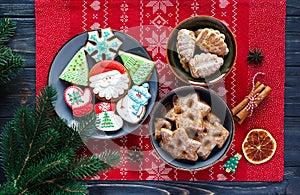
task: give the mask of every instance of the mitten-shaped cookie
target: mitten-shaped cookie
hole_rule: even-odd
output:
[[[93,110],[93,106],[91,102],[92,100],[92,95],[90,89],[87,88],[83,90],[79,87],[75,86],[69,86],[64,92],[64,99],[67,104],[72,110],[75,117],[81,117],[89,113]]]

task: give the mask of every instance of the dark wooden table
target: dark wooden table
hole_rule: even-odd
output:
[[[201,194],[205,193],[228,194],[300,194],[300,120],[300,27],[300,0],[287,0],[286,29],[286,50],[285,111],[285,170],[284,181],[279,183],[259,182],[178,182],[138,181],[102,181],[90,183],[91,192],[105,194],[188,194]],[[14,51],[24,57],[26,61],[26,68],[12,81],[7,85],[0,87],[0,129],[11,119],[15,109],[21,106],[34,104],[35,98],[35,27],[34,0],[0,0],[0,18],[9,17],[13,19],[17,24],[17,32],[10,44]],[[0,169],[0,183],[4,182],[3,172]]]

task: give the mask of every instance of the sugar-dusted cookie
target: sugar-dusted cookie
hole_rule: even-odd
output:
[[[199,54],[196,54],[189,62],[189,67],[192,77],[197,78],[203,78],[211,75],[220,69],[224,62],[223,58],[219,57],[215,54],[207,53],[203,53]]]
[[[72,110],[75,117],[81,117],[93,111],[93,106],[91,102],[92,100],[92,94],[90,90],[91,89],[85,88],[83,91],[80,87],[74,86],[69,86],[64,92],[64,99],[66,103]]]
[[[179,128],[174,131],[172,131],[168,129],[162,128],[161,131],[161,135],[162,139],[160,143],[160,146],[174,158],[177,159],[185,159],[193,161],[197,161],[198,160],[198,156],[197,152],[201,146],[201,143],[195,140],[189,138],[186,132],[183,128]]]
[[[203,118],[210,112],[211,108],[211,107],[204,102],[200,100],[198,93],[190,93],[190,94],[183,96],[175,96],[173,100],[174,110],[176,121],[176,127],[179,128],[183,128],[186,130],[193,130],[200,131],[204,129]]]
[[[226,43],[225,42],[225,35],[221,33],[217,30],[209,28],[203,28],[205,29],[201,29],[197,30],[196,35],[197,33],[196,43],[202,51],[208,52],[216,54],[220,56],[226,56],[229,51],[229,50]]]
[[[116,55],[118,50],[122,44],[122,41],[114,35],[114,34],[110,28],[103,28],[105,29],[101,29],[101,34],[100,36],[99,31],[96,30],[88,32],[88,40],[85,46],[85,49],[90,56],[97,62],[101,61],[102,60],[110,60],[114,59]]]
[[[122,97],[126,95],[126,93],[130,87],[131,83],[131,81],[126,69],[123,65],[116,61],[110,60],[104,60],[106,61],[101,61],[95,65],[94,65],[89,74],[89,82],[90,82],[89,86],[93,89],[93,92],[98,99],[104,101],[116,101]]]
[[[88,86],[88,75],[89,69],[88,71],[88,66],[85,53],[83,48],[81,48],[73,57],[61,74],[59,77],[61,79],[76,85]]]
[[[195,48],[195,36],[194,32],[186,29],[182,29],[178,31],[176,48],[177,47],[178,56],[183,67],[186,72],[189,72],[188,63],[193,56],[194,56]]]
[[[213,124],[207,121],[204,121],[205,131],[202,132],[198,132],[198,135],[193,138],[198,141],[203,144],[202,145],[198,150],[197,152],[200,157],[204,160],[210,155],[212,151],[216,146],[219,148],[221,148],[223,146],[227,139],[229,135],[229,131],[220,124],[219,123]]]
[[[140,85],[146,81],[150,76],[155,65],[155,62],[152,61],[140,56],[134,54],[128,53],[122,51],[118,51],[120,52],[118,53],[122,60],[124,65],[127,69],[134,84],[139,85]]]
[[[157,139],[161,138],[161,129],[163,128],[171,130],[172,126],[172,124],[170,122],[163,118],[156,118],[155,121],[154,125],[155,131],[155,133],[154,138]]]
[[[94,109],[97,117],[96,122],[96,128],[103,131],[115,131],[121,129],[123,125],[123,121],[121,117],[115,114],[116,107],[114,103],[102,102],[100,102],[95,105]]]
[[[123,98],[118,101],[117,106],[117,111],[120,116],[125,120],[130,123],[136,124],[137,123],[142,120],[142,119],[146,112],[146,105],[148,104],[148,100],[151,98],[151,94],[149,92],[149,83],[145,83],[141,86],[134,85],[130,90],[129,90],[127,95]]]

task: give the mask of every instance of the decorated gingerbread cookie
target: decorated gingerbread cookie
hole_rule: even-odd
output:
[[[92,94],[90,90],[90,89],[87,88],[83,90],[79,87],[75,86],[69,86],[64,92],[64,99],[66,103],[72,110],[75,117],[81,117],[93,111],[93,106],[91,102],[92,100]]]
[[[148,100],[151,98],[151,94],[149,92],[149,83],[145,83],[141,86],[134,85],[128,92],[128,94],[117,103],[117,111],[120,116],[127,122],[135,124],[142,120],[142,119],[146,112],[146,105],[148,104]]]
[[[101,29],[101,36],[97,30],[88,32],[88,41],[85,46],[85,49],[90,56],[97,62],[104,60],[110,60],[114,59],[116,55],[118,50],[122,44],[122,41],[114,35],[114,34],[110,28],[104,28],[106,29]]]
[[[73,57],[61,74],[59,77],[61,79],[76,85],[88,86],[88,75],[89,69],[88,71],[88,66],[85,53],[83,48],[81,48]]]
[[[94,108],[96,115],[97,113],[96,125],[97,129],[104,131],[115,131],[121,129],[123,125],[123,121],[121,117],[115,114],[116,107],[114,103],[102,102],[98,103],[97,103]]]
[[[130,77],[126,70],[126,69],[123,65],[116,61],[110,60],[104,60],[96,64],[91,70],[89,74],[89,80],[90,84],[89,85],[93,90],[93,92],[98,99],[102,101],[107,101],[112,102],[116,101],[125,95],[130,87],[131,83]]]
[[[122,60],[125,66],[129,72],[131,78],[134,84],[139,85],[140,85],[146,81],[150,76],[155,65],[156,64],[152,61],[140,56],[129,53],[123,52],[124,51],[119,51],[119,53],[118,53]]]

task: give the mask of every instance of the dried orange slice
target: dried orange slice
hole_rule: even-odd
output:
[[[243,142],[242,147],[243,152],[246,159],[251,163],[256,164],[260,164],[266,162],[271,159],[275,152],[277,147],[276,141],[268,131],[263,129],[253,129],[248,133]]]

